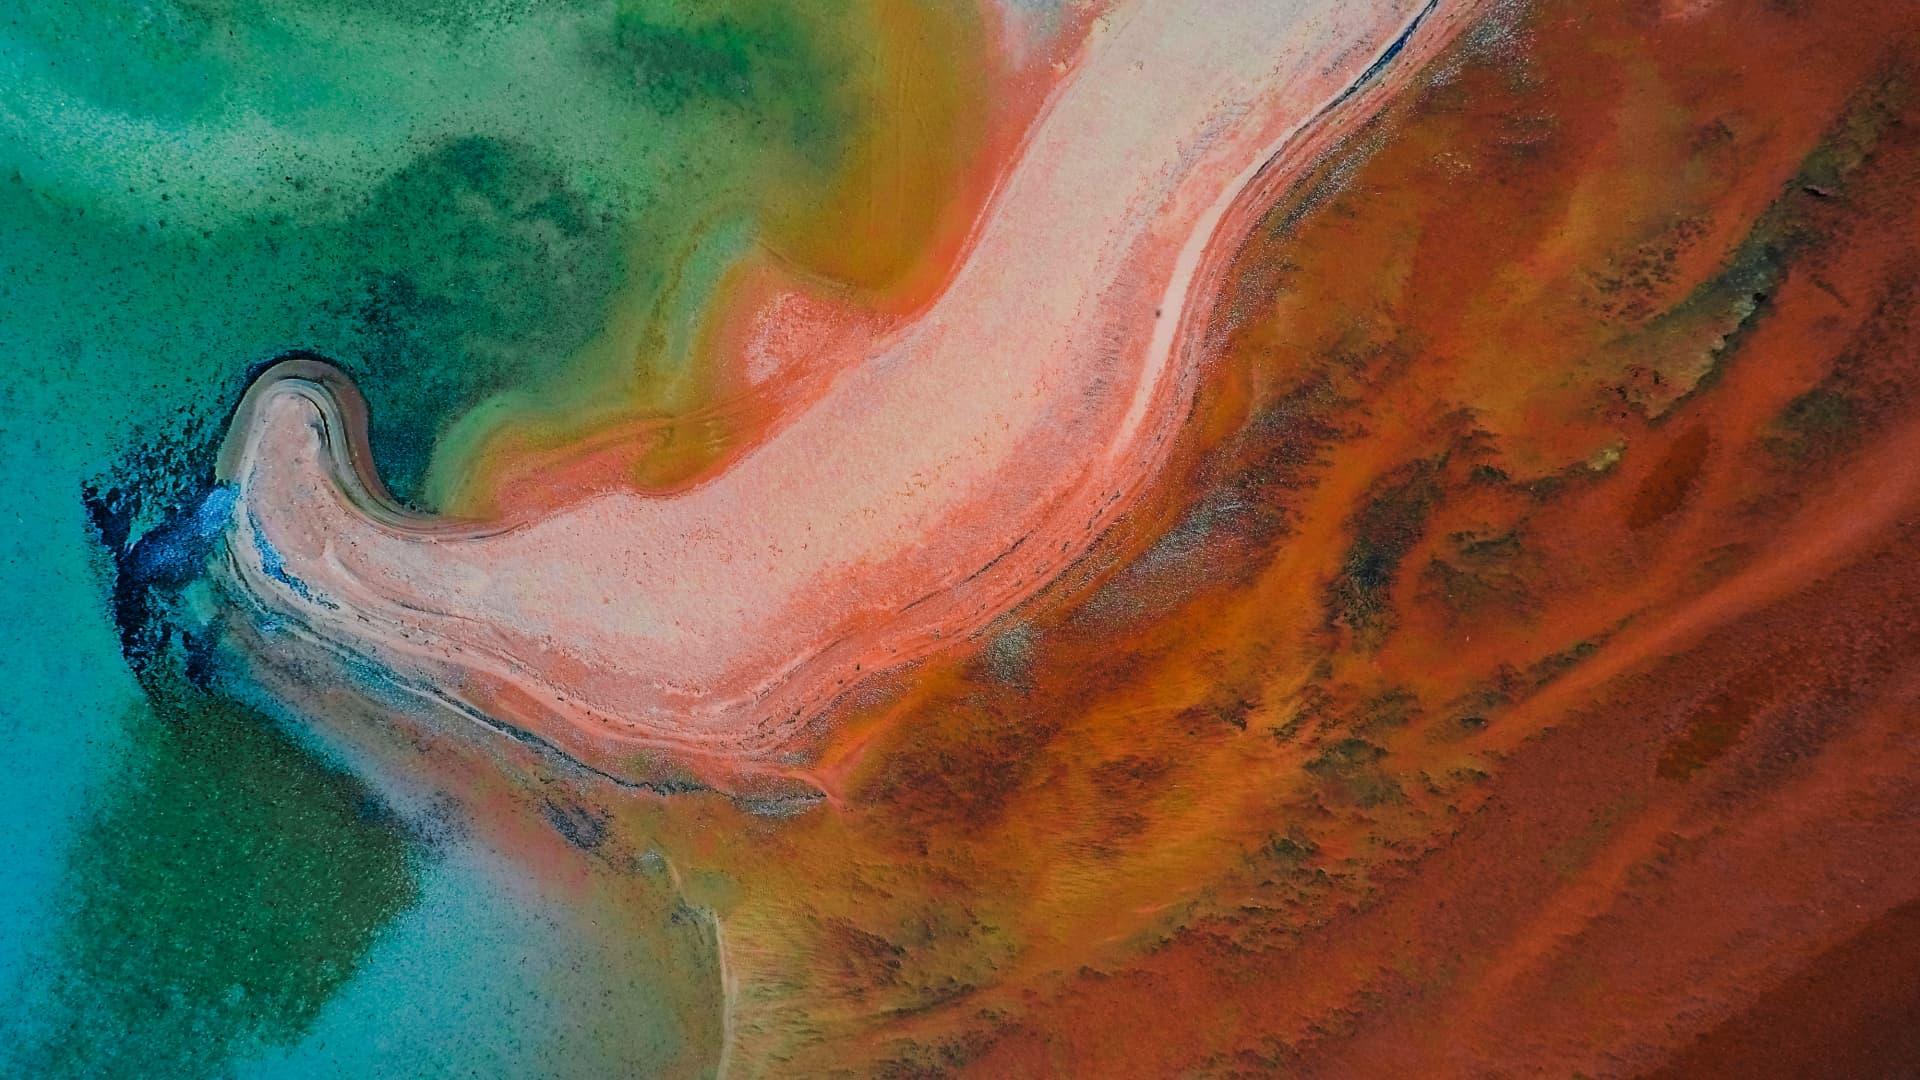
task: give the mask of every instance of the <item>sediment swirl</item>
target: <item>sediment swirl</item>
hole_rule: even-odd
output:
[[[221,479],[237,488],[226,575],[264,610],[322,640],[617,776],[648,774],[663,755],[710,784],[792,769],[821,710],[867,674],[921,657],[1017,605],[1075,559],[1151,479],[1188,410],[1205,353],[1204,318],[1222,269],[1273,193],[1364,112],[1368,89],[1403,51],[1443,41],[1459,10],[1313,2],[1229,5],[1203,13],[1171,2],[1126,5],[1102,19],[987,205],[963,264],[925,315],[862,354],[831,358],[829,387],[716,476],[667,496],[624,490],[483,523],[414,516],[389,499],[368,459],[364,406],[340,374],[314,360],[287,361],[262,374],[237,412],[220,464]]]

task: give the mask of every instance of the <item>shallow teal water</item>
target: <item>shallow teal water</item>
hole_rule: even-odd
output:
[[[692,16],[666,2],[133,0],[121,3],[16,5],[0,27],[0,351],[10,366],[0,385],[0,590],[11,614],[0,659],[0,736],[13,754],[0,805],[9,830],[0,889],[0,990],[15,1006],[0,1023],[0,1069],[87,1075],[460,1075],[633,1068],[679,1049],[669,1020],[644,1015],[648,957],[583,954],[569,918],[461,843],[433,842],[373,805],[372,790],[257,713],[186,686],[174,657],[137,679],[125,660],[110,608],[114,563],[82,506],[88,484],[130,512],[132,538],[197,495],[222,424],[252,366],[290,348],[317,349],[355,372],[372,401],[379,467],[400,494],[420,500],[437,443],[462,416],[502,392],[563,395],[639,354],[630,380],[681,378],[685,356],[605,337],[616,311],[673,307],[677,260],[751,234],[765,176],[805,177],[831,169],[845,122],[831,51],[768,3],[701,5]],[[569,1003],[624,994],[624,1040],[564,1022]]]

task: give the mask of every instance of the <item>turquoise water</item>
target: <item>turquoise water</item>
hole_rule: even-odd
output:
[[[420,901],[396,919],[364,961],[356,980],[326,1005],[300,1041],[282,1046],[265,1046],[235,1062],[239,1076],[271,1080],[316,1076],[632,1076],[683,1063],[706,1048],[689,1045],[669,1015],[654,1007],[647,980],[662,977],[663,960],[639,947],[607,952],[599,928],[580,925],[580,914],[514,884],[515,868],[480,850],[462,846],[449,852],[422,875]],[[457,928],[462,947],[450,950],[446,935]]]
[[[832,171],[849,119],[829,19],[801,25],[782,5],[420,0],[129,0],[123,3],[17,5],[0,28],[0,350],[10,367],[0,387],[0,590],[10,612],[0,674],[0,734],[13,756],[0,807],[9,825],[0,888],[0,980],[9,1002],[0,1069],[76,1075],[447,1075],[627,1071],[683,1052],[671,1018],[645,1012],[657,956],[592,954],[573,913],[529,892],[482,850],[428,839],[386,812],[363,783],[260,714],[190,685],[176,636],[137,679],[112,616],[113,541],[130,542],[199,496],[222,424],[253,366],[288,349],[316,349],[353,371],[371,399],[379,467],[401,496],[429,505],[447,434],[486,402],[564,400],[587,387],[685,379],[688,355],[608,328],[649,326],[646,312],[686,308],[714,275],[682,272],[699,251],[735,252],[755,228],[768,175],[798,187]],[[101,541],[82,502],[84,492],[122,516],[127,536]],[[584,1028],[568,1011],[616,999],[619,1033]]]

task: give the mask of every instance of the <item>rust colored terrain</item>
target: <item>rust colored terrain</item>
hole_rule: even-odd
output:
[[[642,847],[669,855],[688,903],[716,911],[725,932],[736,1063],[778,1070],[983,1075],[1896,1075],[1920,1073],[1920,362],[1920,18],[1909,0],[1541,0],[1500,6],[1266,216],[1218,313],[1218,352],[1179,458],[1147,504],[1049,591],[964,650],[872,688],[835,717],[815,771],[827,804],[793,817],[753,816],[719,798],[568,795],[596,824],[592,856],[610,869]]]
[[[1920,276],[1920,22],[1903,3],[1541,3],[1503,9],[1270,215],[1221,314],[1222,354],[1178,479],[1100,565],[990,644],[970,667],[919,683],[847,770],[843,796],[872,844],[950,864],[976,940],[1012,936],[998,991],[959,974],[944,1001],[925,915],[844,914],[887,973],[850,972],[865,997],[905,1003],[894,1060],[903,1071],[1381,1075],[1490,1074],[1868,1075],[1920,1070],[1911,1028],[1920,982],[1911,908],[1920,894],[1920,334],[1912,313]]]

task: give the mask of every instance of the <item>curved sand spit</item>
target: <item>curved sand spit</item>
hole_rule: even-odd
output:
[[[394,507],[370,471],[359,395],[326,365],[296,360],[269,369],[243,401],[222,456],[221,477],[239,487],[227,572],[275,619],[613,772],[633,772],[656,749],[708,776],[778,770],[822,709],[863,674],[917,657],[1019,603],[1083,550],[1156,469],[1192,398],[1211,280],[1270,191],[1336,133],[1347,95],[1399,49],[1421,16],[1414,4],[1315,0],[1124,4],[1097,27],[988,207],[965,263],[927,314],[865,356],[844,357],[823,396],[711,480],[672,495],[600,494],[539,517],[482,525],[410,516]],[[1447,29],[1421,27],[1422,52]]]

